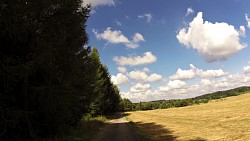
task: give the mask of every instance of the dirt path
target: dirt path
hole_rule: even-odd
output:
[[[112,120],[96,135],[92,141],[139,141],[139,138],[134,134],[129,125],[129,124],[124,118],[123,114],[119,114],[116,118]]]

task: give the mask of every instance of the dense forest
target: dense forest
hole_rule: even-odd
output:
[[[203,103],[207,103],[211,100],[219,99],[228,97],[233,96],[235,96],[249,92],[250,92],[250,87],[245,86],[225,91],[220,91],[212,93],[199,96],[192,98],[182,99],[164,100],[160,100],[147,102],[133,103],[128,99],[124,99],[122,100],[123,110],[126,111],[148,110],[159,109],[163,109],[175,107],[182,107],[197,104]]]
[[[88,47],[88,36],[85,30],[88,17],[91,9],[90,6],[82,7],[82,0],[0,0],[0,141],[6,140],[10,141],[32,139],[39,137],[49,137],[64,133],[77,124],[85,114],[93,116],[102,115],[109,115],[121,109],[120,104],[121,99],[118,88],[112,82],[107,67],[102,64],[99,58],[98,50],[95,48]]]

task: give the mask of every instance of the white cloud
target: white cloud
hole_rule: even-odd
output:
[[[127,37],[124,36],[120,30],[116,30],[112,31],[111,28],[112,27],[108,27],[103,33],[98,33],[97,30],[94,29],[92,30],[96,37],[96,38],[100,40],[101,39],[107,40],[110,43],[116,44],[123,43],[128,43],[130,42]]]
[[[146,13],[142,15],[138,15],[139,20],[140,19],[142,19],[146,18],[146,20],[149,24],[150,23],[153,17],[152,14]]]
[[[163,86],[159,87],[159,91],[162,92],[167,92],[174,89],[178,89],[183,87],[187,85],[187,83],[183,81],[179,80],[172,80],[174,81],[169,81],[167,85],[168,86]]]
[[[187,85],[186,82],[179,80],[176,80],[172,81],[168,81],[170,82],[166,85],[172,89],[175,89],[180,88]]]
[[[116,25],[121,26],[122,26],[122,23],[120,21],[116,20],[115,21]]]
[[[169,77],[170,80],[178,80],[178,79],[182,80],[186,80],[195,78],[197,76],[201,78],[206,78],[219,77],[227,75],[229,73],[224,72],[222,69],[214,70],[208,70],[204,71],[201,69],[196,68],[193,64],[190,64],[190,69],[188,70],[183,70],[179,68],[175,74]]]
[[[192,70],[195,74],[195,78],[193,81],[184,81],[180,79],[166,81],[166,84],[161,86],[155,85],[157,86],[151,84],[153,82],[158,79],[152,79],[159,75],[161,77],[158,73],[154,77],[154,74],[147,74],[148,68],[143,68],[140,70],[135,70],[125,74],[129,78],[132,85],[129,91],[125,92],[121,92],[121,96],[124,98],[129,98],[132,102],[147,101],[157,100],[164,99],[180,99],[193,97],[209,93],[231,89],[238,87],[245,86],[250,86],[250,65],[243,67],[243,72],[240,74],[232,74],[225,72],[221,69],[216,69],[204,70],[196,68],[193,64],[190,64],[190,69],[181,71],[188,72]],[[186,80],[186,74],[182,78]],[[150,82],[150,84],[146,84],[146,82]],[[162,78],[158,80],[164,80]]]
[[[142,69],[144,70],[142,71],[146,72],[150,72],[150,69],[146,67]]]
[[[134,37],[133,38],[133,42],[136,43],[143,41],[145,41],[143,36],[139,33],[135,33]]]
[[[245,74],[250,73],[250,66],[245,66],[243,69],[243,71]]]
[[[211,86],[213,83],[208,79],[201,79],[201,84],[207,86]]]
[[[150,75],[148,75],[144,72],[142,71],[137,70],[129,72],[128,76],[133,79],[140,81],[149,82],[153,82],[160,81],[162,78],[162,76],[158,74],[154,73]]]
[[[215,87],[220,88],[226,88],[230,85],[229,84],[228,82],[220,82],[216,84],[215,83]]]
[[[176,36],[179,41],[179,42],[183,44],[189,48],[190,47],[197,50],[200,54],[204,55],[205,58],[207,62],[211,62],[225,60],[230,56],[236,53],[247,46],[246,44],[241,44],[240,41],[240,35],[238,31],[233,26],[226,23],[212,23],[207,21],[203,22],[202,12],[199,12],[197,15],[189,25],[188,29],[183,28],[179,32],[177,36]]]
[[[247,22],[247,27],[250,28],[250,19],[247,14],[245,14],[245,18]]]
[[[245,37],[247,35],[245,33],[246,31],[244,26],[240,26],[240,28],[239,32],[240,36]]]
[[[137,93],[145,92],[151,88],[150,84],[146,84],[138,83],[134,85],[130,88],[130,92]]]
[[[129,82],[129,78],[128,80],[127,76],[123,75],[122,73],[118,73],[116,76],[112,75],[111,77],[111,81],[115,84],[118,85],[125,84]]]
[[[177,74],[175,74],[169,77],[171,78],[168,79],[172,80],[183,79],[193,79],[195,76],[195,69],[191,67],[195,67],[191,64],[190,65],[191,69],[189,70],[183,70],[179,68],[176,73]]]
[[[124,67],[119,67],[117,68],[119,72],[123,74],[127,73],[127,69]]]
[[[194,13],[194,10],[190,7],[191,8],[187,8],[187,13],[186,11],[185,17],[186,17],[191,14]]]
[[[201,69],[196,69],[196,75],[202,78],[206,78],[219,77],[227,75],[229,73],[224,72],[222,69],[214,70],[208,70],[204,71]]]
[[[151,82],[160,81],[162,78],[162,76],[158,74],[154,73],[150,75],[147,79],[147,81]]]
[[[120,30],[112,30],[111,27],[107,27],[107,29],[102,33],[97,33],[99,32],[95,29],[92,30],[92,31],[97,39],[100,40],[102,39],[108,41],[108,43],[115,44],[123,44],[129,48],[135,48],[139,47],[139,42],[145,41],[143,36],[139,33],[135,33],[134,36],[133,36],[131,41],[124,35],[123,34]]]
[[[100,6],[105,5],[112,6],[113,5],[114,6],[115,5],[115,1],[113,0],[82,0],[83,2],[83,6],[86,6],[87,4],[91,4],[92,7]]]
[[[123,57],[125,56],[115,57],[113,59],[114,61],[121,66],[124,66],[129,65],[129,66],[144,65],[149,64],[155,62],[157,60],[156,56],[154,56],[151,52],[147,52],[142,56],[135,56]]]

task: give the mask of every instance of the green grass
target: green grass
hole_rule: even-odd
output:
[[[101,130],[104,127],[108,120],[107,118],[103,116],[93,118],[86,116],[88,117],[84,117],[79,123],[77,127],[71,130],[69,134],[56,137],[48,139],[38,139],[36,140],[43,141],[90,141],[93,137],[93,136],[97,134],[97,132]]]

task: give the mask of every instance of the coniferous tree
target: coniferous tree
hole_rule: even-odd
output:
[[[83,91],[85,85],[83,85],[86,77],[86,71],[83,58],[88,57],[88,50],[82,47],[87,43],[88,38],[85,31],[86,21],[89,14],[89,7],[82,8],[80,0],[62,0],[58,1],[50,0],[38,0],[34,1],[26,0],[11,1],[7,0],[1,0],[0,3],[0,92],[0,129],[0,138],[3,140],[20,140],[37,136],[48,136],[63,132],[69,127],[75,125],[84,111],[81,107],[81,98],[87,99],[88,95]]]

